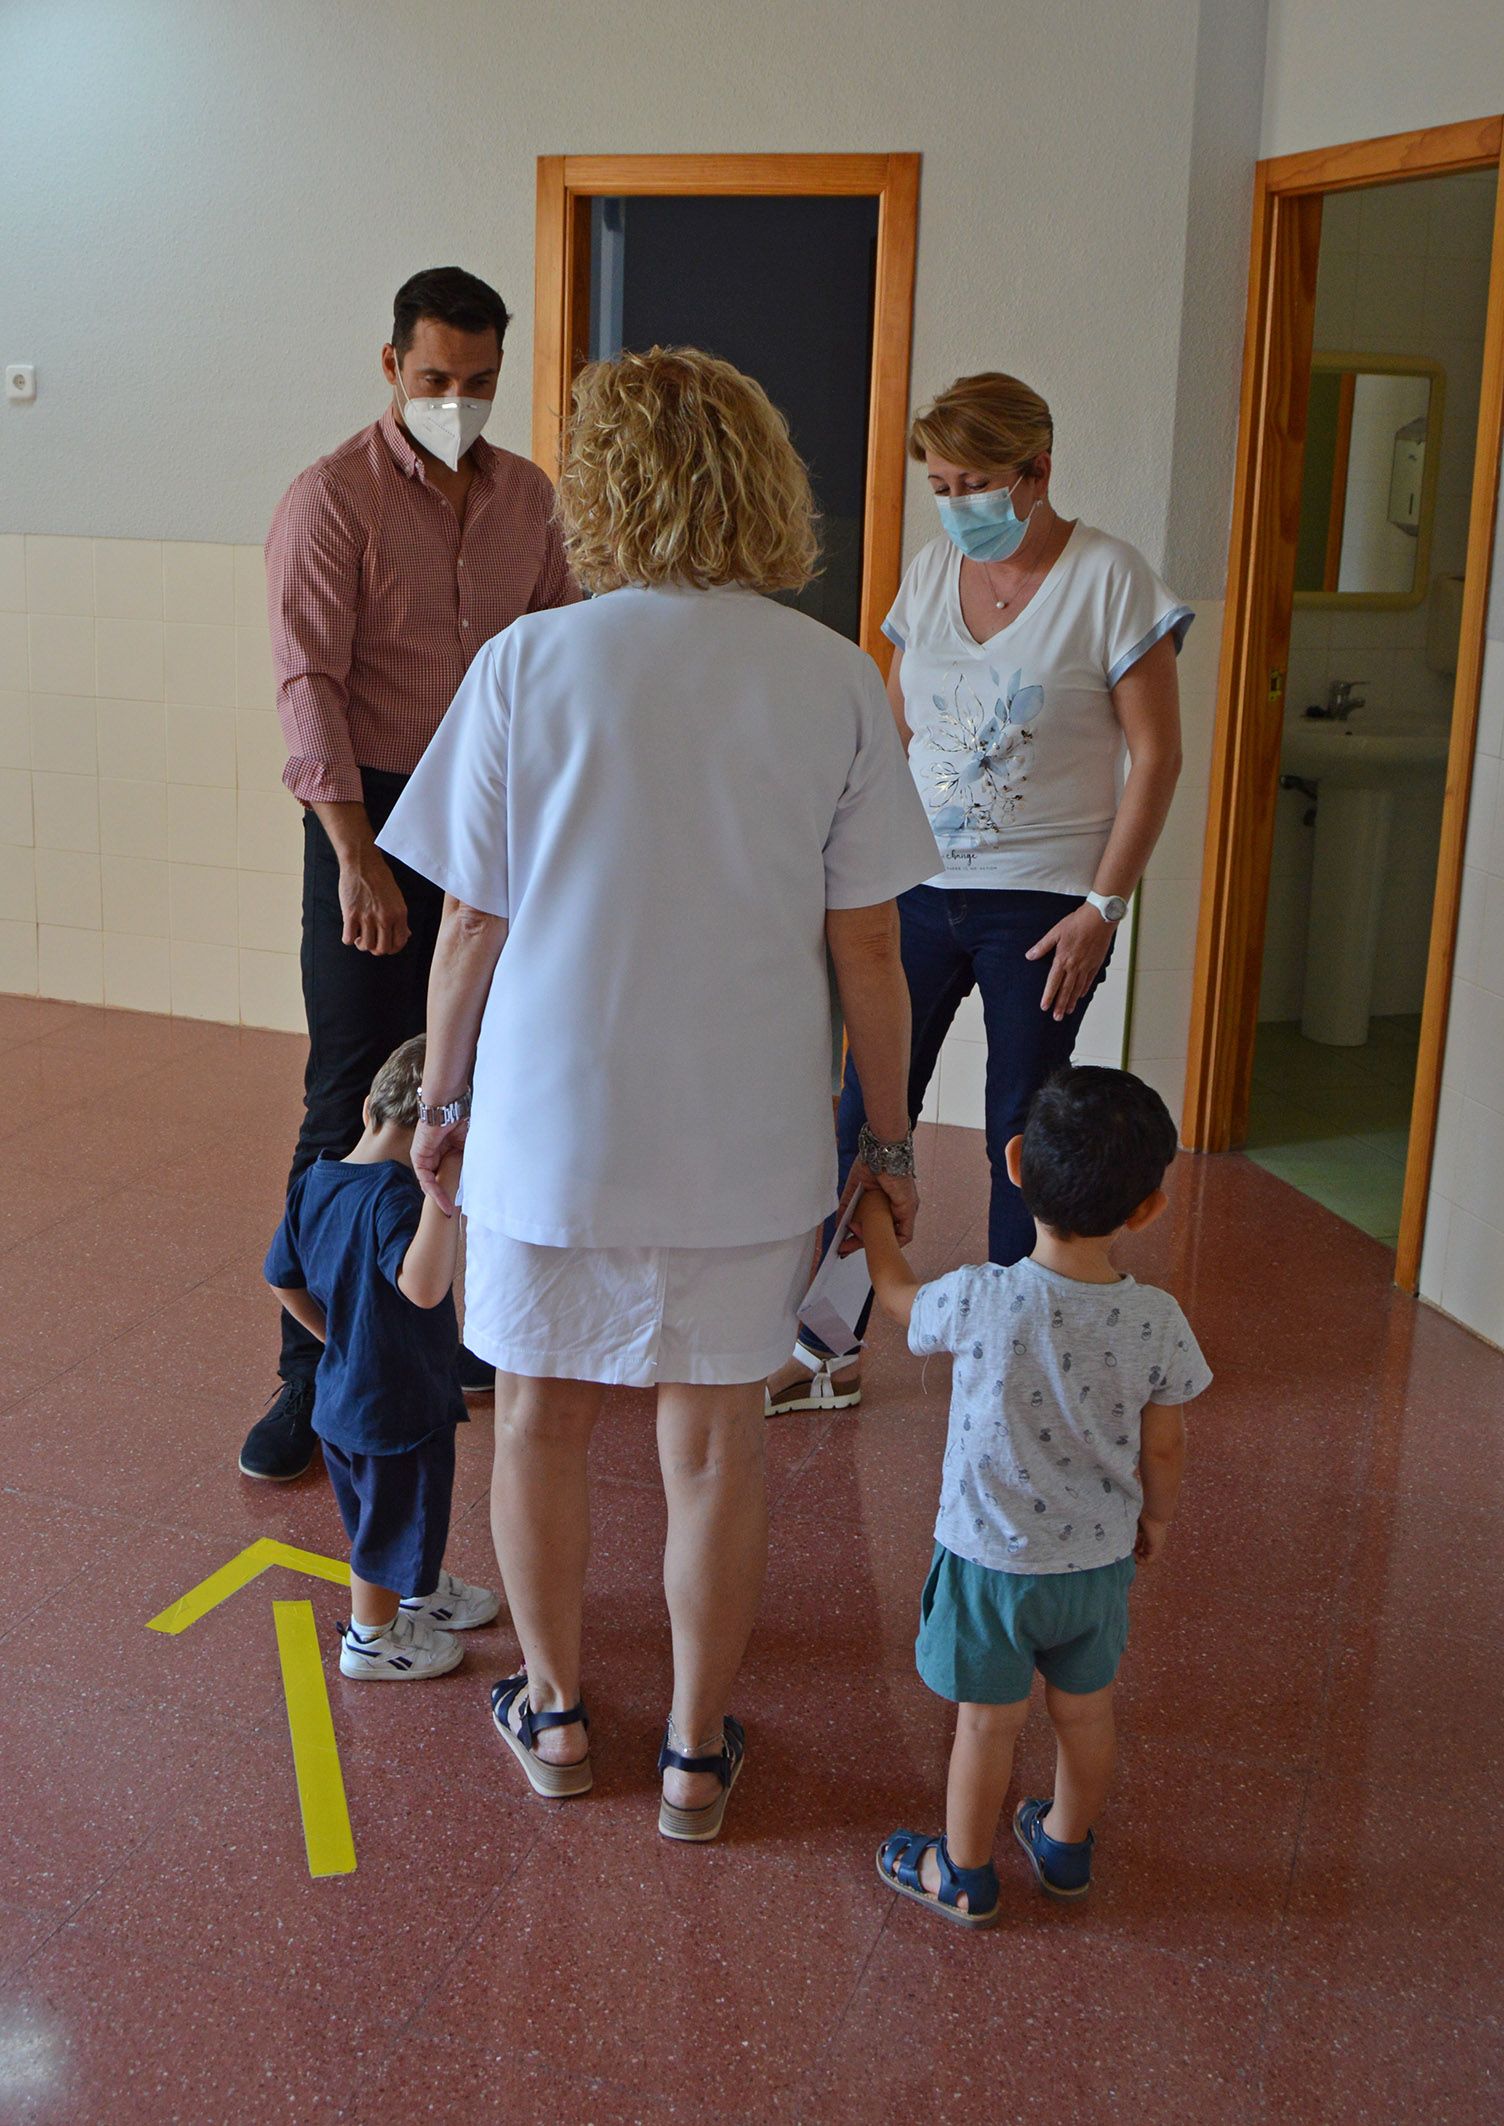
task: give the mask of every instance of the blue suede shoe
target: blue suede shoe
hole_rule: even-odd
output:
[[[1071,1843],[1054,1840],[1044,1832],[1043,1823],[1052,1806],[1052,1799],[1029,1798],[1020,1803],[1013,1818],[1014,1835],[1027,1856],[1040,1888],[1054,1898],[1068,1901],[1085,1897],[1090,1889],[1094,1834],[1089,1832],[1085,1841]]]

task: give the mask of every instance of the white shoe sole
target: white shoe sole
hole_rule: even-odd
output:
[[[786,1391],[784,1395],[775,1398],[770,1391],[765,1391],[765,1418],[802,1412],[821,1411],[834,1412],[856,1407],[862,1402],[862,1388],[858,1386],[854,1389],[825,1396]]]
[[[411,1682],[439,1677],[451,1672],[464,1660],[464,1648],[456,1642],[449,1654],[436,1661],[402,1670],[384,1659],[373,1665],[346,1666],[347,1656],[342,1650],[339,1665],[340,1676],[351,1680],[374,1681]]]

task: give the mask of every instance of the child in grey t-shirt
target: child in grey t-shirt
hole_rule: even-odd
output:
[[[1082,1898],[1090,1887],[1093,1821],[1107,1793],[1114,1761],[1113,1684],[1127,1635],[1127,1594],[1136,1563],[1158,1559],[1176,1502],[1184,1459],[1183,1405],[1206,1389],[1212,1374],[1175,1299],[1116,1271],[1109,1252],[1120,1231],[1143,1229],[1166,1207],[1162,1179],[1176,1152],[1176,1129],[1159,1095],[1127,1072],[1082,1066],[1060,1070],[1035,1097],[1023,1132],[1006,1146],[1008,1170],[1036,1221],[1037,1248],[1023,1263],[964,1267],[926,1285],[915,1279],[896,1241],[886,1197],[869,1190],[856,1215],[879,1303],[906,1327],[915,1354],[954,1353],[952,1395],[933,1562],[923,1595],[916,1655],[922,1679],[959,1707],[943,1836],[897,1831],[878,1850],[878,1873],[895,1889],[968,1926],[992,1924],[1000,1914],[993,1842],[1036,1667],[1042,1674],[1058,1750],[1054,1797],[1020,1802],[1013,1826],[1041,1888],[1057,1898]]]

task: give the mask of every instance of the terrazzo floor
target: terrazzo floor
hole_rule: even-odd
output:
[[[1504,1741],[1497,1661],[1504,1618],[1504,1355],[1391,1289],[1386,1249],[1243,1157],[1180,1161],[1169,1215],[1126,1252],[1129,1266],[1177,1291],[1219,1376],[1195,1414],[1185,1500],[1164,1565],[1140,1576],[1122,1690],[1123,1772],[1099,1829],[1097,1885],[1083,1910],[1048,1906],[1004,1841],[1005,1922],[988,1935],[955,1934],[881,1888],[872,1852],[892,1825],[937,1820],[949,1719],[912,1674],[915,1608],[928,1554],[947,1382],[880,1330],[861,1416],[771,1425],[772,1562],[764,1611],[738,1695],[750,1751],[722,1844],[699,1851],[657,1839],[652,1761],[669,1680],[657,1561],[663,1525],[645,1397],[619,1394],[598,1437],[587,1659],[598,1785],[585,1802],[539,1803],[489,1729],[486,1687],[515,1657],[505,1626],[476,1635],[462,1670],[406,1692],[340,1682],[333,1659],[339,1589],[287,1571],[263,1575],[174,1638],[145,1628],[163,1606],[262,1536],[338,1557],[342,1538],[324,1477],[274,1489],[236,1475],[237,1445],[270,1390],[276,1324],[258,1277],[298,1104],[299,1044],[284,1036],[0,998],[8,1184],[0,1196],[0,1507],[8,1572],[0,1903],[0,2119],[70,2126],[342,2121],[798,2121],[1495,2122],[1504,2110],[1504,1848],[1491,1827]],[[355,1872],[313,1880],[301,1831],[271,1605],[278,1596],[314,1604],[356,1852]],[[983,1251],[986,1176],[973,1132],[927,1130],[920,1268],[933,1272]],[[484,1506],[490,1425],[483,1405],[462,1439],[453,1566],[492,1577]],[[1037,1720],[1020,1748],[1019,1788],[1042,1792],[1049,1746]]]

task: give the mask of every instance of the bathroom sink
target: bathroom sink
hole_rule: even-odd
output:
[[[1354,723],[1340,720],[1301,719],[1285,727],[1281,752],[1281,770],[1317,787],[1302,1026],[1308,1038],[1330,1045],[1362,1045],[1367,1039],[1380,936],[1380,910],[1394,807],[1417,798],[1434,798],[1444,779],[1448,747],[1448,729],[1416,720]]]
[[[1287,727],[1282,745],[1281,764],[1283,771],[1329,787],[1397,791],[1424,786],[1444,776],[1448,747],[1447,729],[1413,725],[1374,726],[1303,718]]]

